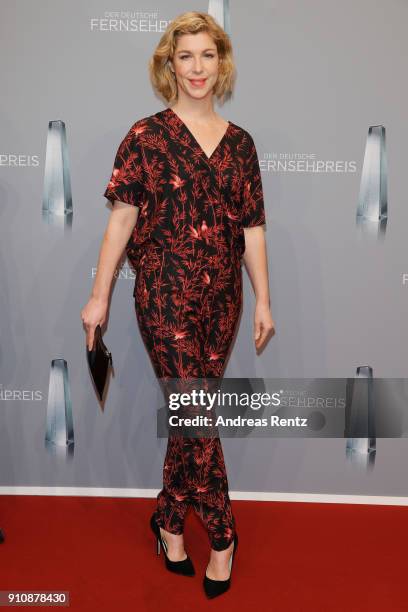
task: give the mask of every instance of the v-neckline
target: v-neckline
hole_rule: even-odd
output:
[[[184,122],[174,110],[169,107],[166,109],[177,119],[179,123],[188,133],[192,138],[201,152],[208,162],[211,160],[220,147],[227,135],[229,131],[232,124],[228,119],[228,125],[224,132],[224,133],[213,151],[210,156],[208,156],[194,135]]]

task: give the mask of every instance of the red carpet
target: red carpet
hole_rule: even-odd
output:
[[[349,612],[408,611],[407,573],[408,561],[407,507],[275,502],[232,502],[240,538],[229,592],[214,600],[207,600],[202,589],[202,577],[207,562],[209,546],[206,533],[191,509],[187,515],[185,538],[186,547],[195,564],[197,575],[192,578],[173,575],[164,568],[163,553],[157,558],[154,538],[148,523],[155,504],[155,499],[15,496],[0,496],[0,524],[7,538],[0,546],[0,590],[61,590],[70,592],[71,611],[157,611],[167,609],[194,612],[207,609],[299,611]]]

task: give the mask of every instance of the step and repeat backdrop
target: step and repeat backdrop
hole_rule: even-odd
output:
[[[408,459],[408,425],[405,418],[408,400],[408,289],[406,164],[408,90],[406,78],[408,5],[400,0],[295,0],[130,2],[20,0],[1,4],[1,69],[0,222],[1,233],[0,444],[0,493],[22,487],[76,487],[153,490],[161,488],[163,458],[167,441],[158,431],[157,413],[162,393],[139,332],[133,303],[134,272],[124,257],[116,270],[105,342],[112,354],[114,367],[103,403],[99,402],[89,374],[81,310],[90,297],[101,241],[112,210],[103,196],[119,144],[134,122],[166,107],[151,89],[147,63],[168,24],[182,12],[196,10],[211,13],[231,37],[237,74],[234,96],[216,112],[249,131],[257,147],[264,191],[271,306],[277,333],[258,356],[253,341],[254,293],[244,266],[244,308],[225,376],[277,388],[286,407],[306,409],[313,418],[309,436],[284,430],[277,435],[226,435],[223,444],[231,491],[408,496],[408,481],[403,467]],[[341,421],[358,426],[343,435]],[[334,429],[329,424],[333,414],[340,420]]]

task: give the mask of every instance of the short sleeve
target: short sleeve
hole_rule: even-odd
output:
[[[246,132],[247,144],[245,148],[245,155],[243,163],[243,174],[242,193],[243,197],[242,214],[242,227],[252,227],[262,225],[266,223],[264,204],[263,188],[261,174],[256,147],[252,137],[248,132]]]
[[[110,180],[103,195],[108,199],[112,201],[117,200],[139,207],[144,188],[144,177],[143,166],[142,147],[137,134],[135,126],[132,126],[120,144],[117,151]]]

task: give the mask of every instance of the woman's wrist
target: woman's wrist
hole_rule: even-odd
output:
[[[102,294],[100,294],[92,292],[91,295],[91,299],[93,299],[98,302],[105,304],[108,303],[108,295]]]
[[[270,308],[270,300],[269,296],[256,296],[256,305],[263,306],[269,308]]]

